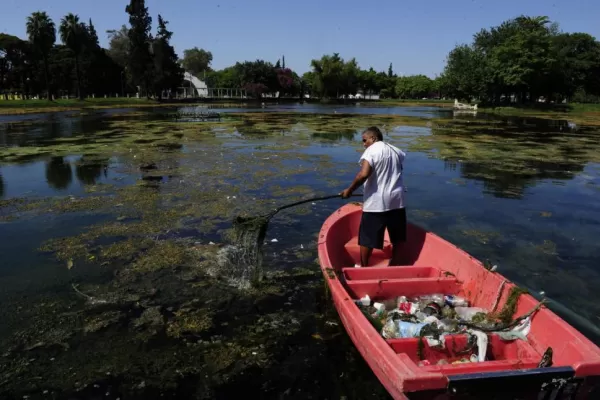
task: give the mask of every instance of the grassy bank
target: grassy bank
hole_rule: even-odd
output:
[[[87,99],[83,101],[75,99],[59,99],[54,101],[42,100],[0,100],[0,114],[21,114],[46,112],[91,109],[120,107],[124,106],[129,107],[145,107],[162,105],[163,103],[153,100],[130,98],[99,98],[95,99]]]

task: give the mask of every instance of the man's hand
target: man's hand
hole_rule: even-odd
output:
[[[350,189],[346,189],[340,193],[341,197],[344,199],[348,198],[352,195],[352,191]]]

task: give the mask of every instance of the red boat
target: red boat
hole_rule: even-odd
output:
[[[416,337],[393,339],[385,339],[361,310],[356,301],[367,295],[374,301],[402,296],[415,296],[436,293],[460,296],[468,300],[470,305],[488,310],[501,309],[509,296],[510,289],[516,286],[503,276],[484,267],[482,263],[447,241],[410,223],[407,228],[408,240],[403,245],[403,262],[397,266],[387,266],[391,255],[391,246],[386,232],[384,250],[373,250],[369,267],[354,268],[360,257],[357,238],[362,209],[359,203],[351,203],[343,206],[326,219],[319,234],[318,251],[321,268],[342,323],[354,344],[374,373],[394,399],[437,399],[469,397],[474,398],[565,398],[581,399],[596,398],[600,376],[600,349],[581,333],[544,306],[533,314],[527,339],[503,340],[495,333],[488,333],[487,360],[479,362],[452,363],[464,356],[455,353],[455,349],[466,348],[468,335],[462,333],[445,335],[445,350],[430,346]],[[529,294],[522,294],[518,299],[515,317],[523,315],[535,308],[540,303]],[[552,365],[544,367],[541,362],[549,347],[551,350]]]

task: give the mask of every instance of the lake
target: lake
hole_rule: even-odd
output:
[[[480,259],[498,265],[498,271],[537,296],[542,290],[551,301],[550,307],[600,345],[600,266],[597,238],[600,233],[600,129],[563,121],[478,115],[428,107],[396,107],[368,104],[347,106],[292,104],[263,107],[123,109],[10,116],[0,116],[0,354],[0,393],[5,397],[50,395],[113,398],[230,398],[242,390],[249,397],[387,399],[387,394],[349,341],[330,303],[316,259],[316,236],[325,218],[348,200],[334,199],[283,210],[270,223],[263,248],[265,277],[259,287],[248,287],[245,278],[219,264],[219,255],[231,236],[231,222],[236,215],[260,215],[282,205],[310,197],[340,193],[354,179],[362,150],[361,131],[374,124],[382,128],[386,140],[406,151],[405,176],[408,219],[440,235]],[[218,111],[223,118],[203,121],[199,118],[205,111]]]

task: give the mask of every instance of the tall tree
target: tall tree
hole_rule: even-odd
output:
[[[393,73],[392,64],[391,62],[388,69],[388,77],[391,78],[393,77]]]
[[[154,84],[155,93],[161,98],[163,90],[173,94],[183,81],[184,71],[178,62],[178,58],[173,46],[169,43],[173,33],[167,29],[168,21],[164,20],[161,15],[158,15],[158,29],[156,37],[153,43],[153,52],[155,73]]]
[[[128,32],[128,36],[130,41],[130,52],[127,65],[134,85],[139,85],[149,99],[153,75],[153,61],[151,53],[152,38],[150,33],[152,20],[145,5],[145,0],[130,0],[130,4],[126,7],[126,11],[129,15],[129,20],[131,27]]]
[[[55,25],[46,12],[38,12],[33,13],[28,17],[26,26],[29,39],[35,51],[41,56],[44,66],[44,73],[48,100],[52,100],[52,95],[50,86],[49,67],[49,54],[56,40],[56,30]]]
[[[285,61],[285,57],[283,54],[282,59],[282,68],[285,69],[286,67]]]
[[[77,95],[80,100],[84,98],[81,85],[80,60],[81,55],[87,36],[87,31],[85,26],[79,21],[79,17],[69,12],[62,20],[59,28],[61,40],[67,47],[73,51],[75,60],[75,68],[77,83]]]
[[[89,46],[97,48],[101,46],[99,44],[99,39],[91,18],[90,17],[87,27],[86,26],[87,32],[87,43]]]
[[[211,71],[210,66],[213,59],[213,56],[211,52],[200,49],[197,47],[190,49],[184,50],[182,64],[186,71],[197,77],[202,73]]]

